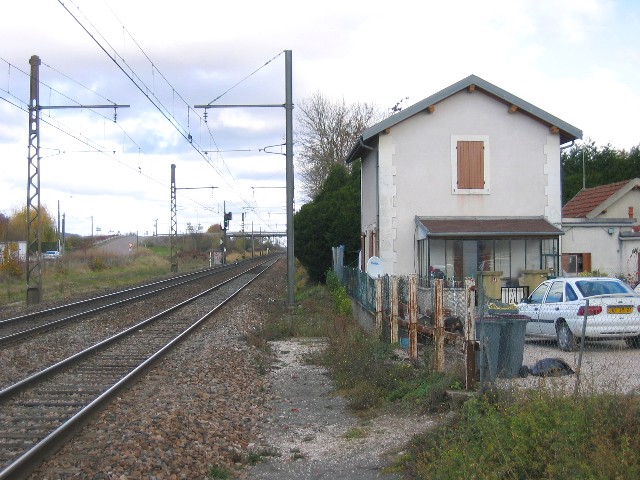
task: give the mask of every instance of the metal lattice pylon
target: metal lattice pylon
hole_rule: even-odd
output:
[[[172,163],[171,168],[171,221],[170,244],[171,266],[171,272],[178,272],[177,251],[176,253],[177,229],[177,215],[176,192],[175,171],[176,165]]]
[[[42,298],[41,236],[40,193],[40,143],[39,126],[40,114],[39,91],[39,68],[41,61],[38,56],[34,55],[28,60],[31,66],[30,89],[29,118],[28,172],[27,197],[27,228],[26,277],[26,305],[38,304]]]

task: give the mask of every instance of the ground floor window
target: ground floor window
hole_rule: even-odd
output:
[[[503,286],[510,287],[519,285],[519,279],[525,270],[545,270],[555,276],[559,270],[558,238],[486,238],[478,239],[428,238],[418,241],[418,274],[422,279],[444,278],[450,286],[460,286],[466,277],[477,278],[477,272],[499,271]]]
[[[577,276],[579,273],[591,271],[591,253],[562,253],[562,265],[563,275],[570,276]]]

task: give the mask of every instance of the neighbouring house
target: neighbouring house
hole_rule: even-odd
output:
[[[583,136],[581,130],[477,76],[472,75],[366,129],[348,154],[347,163],[362,160],[361,267],[364,271],[369,257],[379,257],[384,273],[404,275],[417,272],[421,282],[434,277],[445,278],[448,284],[459,284],[465,276],[476,278],[478,272],[490,272],[493,282],[502,287],[519,286],[526,275],[558,274],[560,265],[561,211],[561,149]]]
[[[2,263],[6,257],[10,256],[14,257],[19,261],[25,261],[26,257],[27,241],[11,241],[9,242],[0,242],[0,263]]]
[[[640,228],[637,222],[636,213],[640,211],[640,178],[627,180],[591,188],[583,188],[562,208],[562,228],[565,233],[562,239],[562,270],[565,275],[576,275],[582,272],[597,271],[624,279],[634,286],[638,282],[640,239]]]

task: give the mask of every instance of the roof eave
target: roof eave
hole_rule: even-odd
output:
[[[473,85],[493,96],[511,105],[515,105],[518,109],[535,117],[551,126],[558,127],[561,145],[583,138],[581,130],[526,101],[474,75],[471,75],[389,117],[366,129],[359,139],[361,143],[367,144],[370,140],[386,130],[437,103]],[[354,155],[358,155],[360,146],[356,144],[347,158],[347,164],[359,157]]]
[[[498,231],[494,232],[443,232],[435,233],[427,231],[426,236],[430,238],[494,238],[503,237],[507,238],[522,237],[534,237],[538,238],[543,237],[553,237],[563,235],[566,233],[562,231],[554,232],[545,231],[535,232],[536,231],[528,232],[502,232]]]

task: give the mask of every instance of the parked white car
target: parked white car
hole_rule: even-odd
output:
[[[585,299],[589,299],[585,337],[589,340],[601,340],[624,339],[629,347],[636,348],[640,347],[640,296],[625,283],[615,278],[601,277],[568,277],[547,280],[540,284],[528,297],[518,304],[519,314],[530,317],[526,329],[526,335],[534,337],[556,338],[559,348],[564,351],[573,351],[582,335],[585,310]]]
[[[59,258],[60,254],[60,252],[58,251],[45,251],[43,254],[43,258],[48,259],[55,259]]]

